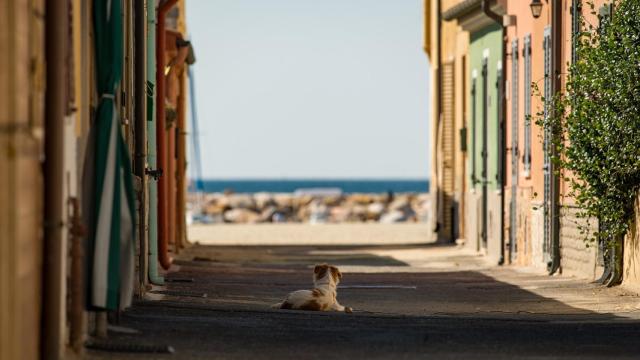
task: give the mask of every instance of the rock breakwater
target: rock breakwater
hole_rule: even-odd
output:
[[[191,217],[195,222],[248,224],[253,223],[285,223],[289,222],[300,223],[353,223],[376,222],[382,223],[427,222],[430,208],[430,194],[417,193],[353,194],[326,193],[318,194],[300,192],[296,193],[270,193],[262,192],[253,194],[237,193],[189,194],[189,206],[192,214],[198,214]]]

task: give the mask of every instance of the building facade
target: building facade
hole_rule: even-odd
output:
[[[460,160],[454,183],[458,184],[457,203],[461,204],[457,223],[462,224],[459,236],[468,248],[487,254],[490,260],[500,264],[503,260],[502,243],[502,190],[503,172],[501,151],[503,147],[502,110],[504,103],[502,84],[504,83],[503,62],[504,53],[502,45],[503,27],[497,20],[504,14],[506,7],[503,2],[492,3],[485,9],[482,1],[467,0],[450,4],[442,11],[441,19],[449,26],[455,26],[458,34],[456,47],[463,49],[458,56],[458,78],[453,108],[458,109],[456,136],[460,145],[453,150]]]
[[[467,124],[466,118],[468,77],[467,70],[469,35],[454,22],[443,21],[442,10],[461,4],[462,0],[452,0],[439,2],[426,0],[425,5],[426,12],[425,31],[425,50],[430,62],[432,89],[431,94],[432,118],[438,120],[431,123],[431,151],[434,157],[432,164],[431,187],[433,206],[433,227],[438,239],[445,242],[464,241],[466,232],[465,214],[466,210],[465,193],[468,187],[467,172],[467,164],[468,145],[466,140]]]
[[[0,359],[60,359],[81,358],[88,336],[106,336],[107,313],[125,309],[134,296],[142,297],[151,283],[158,283],[159,258],[170,259],[169,252],[177,252],[185,245],[184,214],[185,168],[186,67],[194,61],[193,50],[186,38],[184,1],[164,1],[160,6],[154,1],[7,0],[0,7],[13,21],[0,22],[0,47],[5,55],[0,58],[0,102],[5,110],[0,117],[0,239]],[[168,103],[172,108],[169,127],[156,127],[157,107]],[[163,244],[159,244],[157,215],[159,207],[172,210],[165,220],[167,227]],[[158,179],[165,177],[172,186],[154,193]],[[160,146],[164,148],[161,168],[148,155],[156,155]],[[170,70],[157,69],[157,58],[168,60]],[[163,92],[155,91],[158,80],[170,84]]]
[[[469,249],[486,255],[491,262],[530,267],[540,272],[555,273],[559,272],[594,280],[607,272],[604,245],[587,246],[579,229],[586,221],[577,216],[578,209],[569,194],[569,173],[559,177],[555,164],[551,160],[554,155],[551,135],[535,122],[551,114],[550,99],[559,92],[564,91],[569,66],[575,59],[575,39],[580,30],[580,18],[594,25],[616,12],[608,0],[595,1],[593,10],[582,0],[537,1],[493,0],[466,0],[461,1],[426,1],[427,15],[425,25],[428,52],[432,73],[432,176],[435,218],[434,231],[439,239],[448,241],[459,240]],[[634,268],[638,261],[633,252],[624,252],[624,269]],[[627,249],[637,249],[636,232],[632,231],[625,240]],[[639,276],[627,269],[624,283],[635,282]],[[598,219],[590,219],[591,231],[598,231]],[[539,11],[532,11],[537,3]]]
[[[43,304],[39,300],[42,295],[42,265],[43,261],[42,222],[44,187],[40,158],[44,150],[44,111],[45,81],[44,22],[38,14],[44,10],[44,1],[25,1],[0,2],[0,10],[3,14],[3,20],[0,24],[0,49],[4,55],[0,57],[0,104],[5,111],[0,112],[0,205],[0,254],[0,283],[2,287],[0,294],[0,359],[35,359],[39,356],[40,336],[36,336],[40,324]],[[14,21],[3,21],[10,18]]]
[[[507,85],[509,89],[507,100],[506,142],[511,151],[505,153],[506,160],[505,195],[507,207],[505,226],[510,262],[545,270],[551,256],[549,243],[550,231],[550,213],[545,206],[545,197],[551,195],[545,185],[550,174],[548,158],[545,154],[543,129],[535,123],[536,116],[543,108],[541,97],[536,91],[549,92],[551,77],[551,8],[553,4],[544,6],[540,15],[536,19],[532,14],[528,2],[510,1],[508,7],[509,15],[514,17],[513,24],[507,27],[506,47],[510,52],[507,63]]]

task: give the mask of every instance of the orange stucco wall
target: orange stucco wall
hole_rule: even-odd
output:
[[[506,92],[507,105],[506,128],[507,132],[506,177],[506,204],[510,202],[512,196],[516,196],[517,202],[517,232],[518,253],[515,261],[524,265],[541,265],[537,250],[541,241],[542,233],[541,222],[537,220],[538,215],[536,211],[543,199],[543,162],[542,129],[531,122],[531,169],[529,173],[525,173],[523,159],[525,118],[524,111],[525,104],[524,91],[524,79],[525,69],[523,56],[524,38],[527,34],[531,34],[531,81],[536,84],[542,89],[544,77],[543,39],[545,27],[551,24],[551,6],[544,2],[543,12],[539,18],[533,18],[528,1],[508,1],[507,13],[515,17],[515,21],[507,29],[507,68],[506,75],[507,83]],[[518,101],[518,160],[517,194],[512,194],[512,154],[511,150],[513,133],[512,124],[512,101]],[[518,39],[518,98],[514,99],[512,95],[512,85],[514,81],[512,74],[513,57],[511,44],[514,39]],[[540,97],[533,94],[531,101],[531,114],[535,116],[542,106]],[[510,219],[509,209],[507,204],[506,217]],[[509,228],[510,221],[506,220],[505,225]],[[509,234],[510,228],[504,233]]]

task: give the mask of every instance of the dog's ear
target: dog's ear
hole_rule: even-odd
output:
[[[333,278],[334,278],[334,281],[340,280],[342,277],[342,275],[340,271],[337,267],[333,266],[330,266],[331,273]]]
[[[314,269],[314,273],[317,274],[318,274],[324,271],[325,273],[328,266],[327,264],[316,264]]]
[[[316,265],[314,269],[314,274],[316,279],[320,279],[324,277],[326,274],[329,267],[327,264],[318,264],[320,265]]]

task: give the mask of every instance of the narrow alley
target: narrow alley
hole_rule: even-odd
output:
[[[640,359],[640,15],[640,0],[413,0],[407,1],[325,0],[0,0],[0,313],[0,360],[213,359],[548,359]]]
[[[263,229],[277,237],[281,245],[243,246],[195,244],[179,254],[170,273],[166,274],[166,286],[155,287],[120,318],[106,345],[98,342],[89,346],[88,359],[139,358],[220,359],[303,358],[423,358],[427,353],[442,358],[554,358],[558,357],[589,358],[636,357],[640,350],[639,336],[640,311],[636,297],[621,288],[605,288],[573,277],[540,275],[529,269],[489,266],[484,257],[450,245],[428,244],[390,245],[346,245],[349,241],[327,245],[300,243],[307,233],[323,233],[323,227],[301,225],[296,229],[274,225]],[[314,264],[325,262],[338,266],[344,275],[338,289],[338,301],[355,309],[353,314],[322,312],[275,310],[269,308],[291,291],[310,288]],[[412,243],[416,230],[396,224],[395,233],[407,235],[407,242]],[[260,231],[260,226],[255,226],[221,229],[229,236],[243,231]],[[377,230],[363,227],[346,231],[366,237]],[[109,344],[122,348],[128,348],[128,354],[109,351]],[[171,348],[174,355],[165,354]]]

